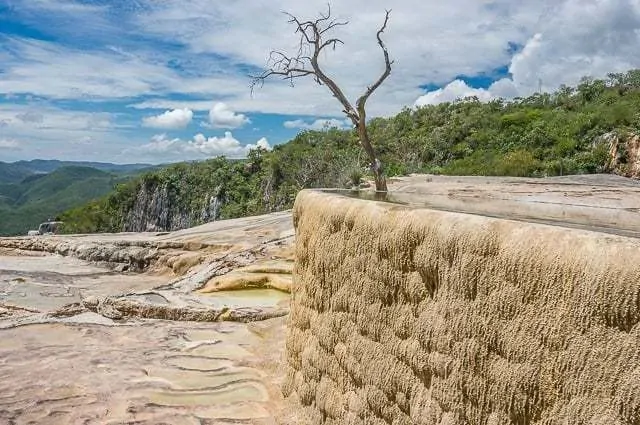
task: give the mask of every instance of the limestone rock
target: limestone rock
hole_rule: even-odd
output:
[[[631,134],[622,136],[617,132],[608,132],[595,139],[593,145],[595,147],[604,143],[608,148],[608,160],[605,166],[605,170],[627,177],[640,178],[640,136],[636,134]]]
[[[113,320],[117,320],[122,319],[124,315],[110,303],[105,303],[103,302],[98,305],[96,309],[97,313],[103,316]]]
[[[640,239],[565,227],[498,219],[484,216],[364,200],[304,190],[297,197],[293,213],[296,230],[296,259],[287,344],[288,371],[284,389],[315,412],[316,422],[327,425],[353,423],[355,411],[366,423],[452,425],[479,424],[638,424],[640,408],[640,304]],[[635,182],[631,194],[638,194]]]
[[[124,221],[122,231],[133,232],[147,232],[170,231],[188,228],[195,225],[213,221],[219,218],[221,208],[224,203],[223,188],[219,186],[215,188],[201,200],[201,206],[196,209],[189,209],[189,206],[181,205],[173,198],[168,185],[159,186],[149,183],[139,187],[135,202]]]
[[[82,299],[82,304],[88,309],[94,310],[98,307],[99,301],[98,297],[94,296],[90,296]]]

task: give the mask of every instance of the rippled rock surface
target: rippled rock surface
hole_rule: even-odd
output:
[[[128,234],[0,239],[0,415],[0,423],[31,424],[120,424],[124,423],[169,424],[254,424],[301,423],[294,410],[283,400],[280,389],[285,328],[292,268],[292,233],[290,213],[283,213],[215,223],[169,234]],[[251,284],[238,277],[249,275]],[[280,280],[273,278],[275,269]]]

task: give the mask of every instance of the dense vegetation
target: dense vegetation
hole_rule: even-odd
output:
[[[117,175],[89,167],[75,166],[62,166],[49,173],[40,172],[34,175],[32,168],[21,168],[25,174],[19,183],[0,183],[0,235],[26,234],[29,229],[37,229],[40,223],[54,217],[67,209],[84,204],[90,200],[102,197],[112,191],[116,185],[134,177],[129,172]],[[4,179],[11,181],[7,172]]]
[[[390,176],[416,172],[451,174],[531,176],[549,176],[565,174],[607,172],[608,145],[598,142],[599,136],[613,131],[622,136],[640,133],[640,70],[623,74],[611,74],[607,80],[583,79],[577,87],[562,87],[552,94],[544,93],[510,101],[496,100],[484,104],[471,97],[457,102],[404,110],[394,117],[373,119],[370,123],[371,136]],[[219,158],[192,164],[181,164],[144,175],[139,179],[118,186],[115,191],[105,198],[63,214],[69,231],[118,231],[126,228],[126,221],[141,190],[149,191],[163,188],[172,204],[197,212],[214,195],[222,201],[219,218],[228,218],[289,208],[298,190],[310,187],[346,187],[358,182],[367,168],[354,132],[328,129],[324,131],[304,131],[288,143],[277,146],[272,152],[253,151],[246,161],[231,161]]]

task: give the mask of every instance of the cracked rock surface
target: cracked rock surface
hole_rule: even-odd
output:
[[[158,423],[183,424],[254,424],[301,423],[294,410],[283,399],[279,385],[283,375],[284,335],[291,279],[293,234],[290,212],[219,222],[168,234],[137,233],[0,239],[0,414],[0,423],[37,424],[83,423],[89,424]],[[269,285],[272,268],[280,269],[284,280],[277,285]],[[252,275],[253,285],[232,277],[236,269]],[[217,283],[226,278],[224,286]]]

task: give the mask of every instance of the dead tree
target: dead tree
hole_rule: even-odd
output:
[[[357,132],[360,144],[370,159],[370,168],[374,176],[377,191],[386,192],[387,186],[382,164],[375,151],[368,133],[366,122],[366,102],[371,95],[384,81],[390,75],[393,62],[390,60],[388,51],[381,37],[387,26],[389,20],[390,10],[386,11],[384,22],[377,32],[376,36],[378,44],[382,50],[385,63],[385,69],[381,76],[371,85],[364,92],[357,100],[354,107],[334,80],[326,74],[319,62],[321,52],[327,48],[335,49],[338,44],[345,44],[338,38],[331,38],[328,34],[331,30],[339,26],[347,25],[349,21],[341,21],[331,18],[331,9],[329,5],[327,14],[321,14],[317,20],[301,21],[291,14],[284,12],[289,18],[289,23],[294,24],[296,28],[295,33],[300,35],[299,49],[294,57],[275,50],[271,52],[267,70],[257,76],[252,76],[251,91],[258,85],[262,86],[267,78],[274,76],[278,76],[294,85],[294,79],[310,76],[320,85],[326,86],[343,107],[343,111],[353,124]]]

